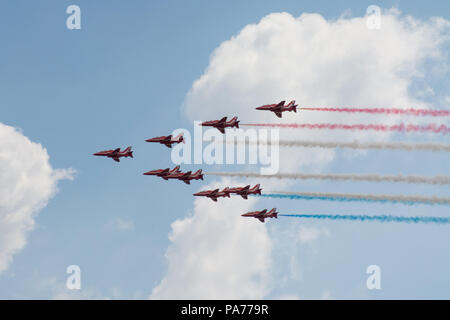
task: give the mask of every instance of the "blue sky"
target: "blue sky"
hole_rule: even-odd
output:
[[[75,264],[82,268],[83,286],[102,296],[125,298],[146,298],[166,274],[167,262],[164,255],[170,243],[171,223],[186,216],[193,208],[192,194],[202,185],[189,186],[173,182],[168,183],[141,175],[144,171],[171,166],[169,150],[162,146],[150,145],[144,139],[167,134],[177,128],[192,129],[192,123],[182,110],[186,96],[194,81],[204,73],[214,49],[245,27],[274,12],[288,12],[296,17],[305,12],[321,14],[325,19],[338,19],[348,8],[353,16],[364,16],[369,1],[204,1],[4,1],[0,3],[0,122],[21,129],[24,135],[47,148],[53,168],[74,168],[76,172],[74,181],[61,181],[58,193],[36,217],[36,229],[29,233],[26,247],[17,254],[9,268],[0,275],[0,298],[52,298],[57,287],[65,285],[67,265]],[[304,298],[321,298],[326,291],[335,298],[450,298],[450,271],[449,227],[439,226],[326,222],[305,222],[304,225],[327,229],[331,235],[322,237],[310,247],[291,246],[275,238],[300,226],[299,221],[280,220],[266,227],[275,244],[273,259],[278,265],[273,276],[282,279],[293,255],[306,263],[301,266],[302,280],[275,281],[268,298],[291,294]],[[447,154],[387,152],[372,151],[368,154],[347,158],[344,151],[338,151],[336,160],[325,167],[327,172],[379,172],[385,174],[404,173],[430,175],[448,173],[450,168]],[[285,212],[353,213],[427,215],[446,215],[448,207],[386,205],[337,204],[317,201],[268,200],[259,202],[258,207],[275,206]],[[448,195],[448,187],[359,183],[306,182],[295,184],[294,190],[422,194]],[[446,1],[435,1],[432,5],[418,1],[378,1],[377,5],[386,8],[397,7],[405,14],[424,20],[437,15],[450,21],[450,7]],[[136,158],[123,160],[120,164],[91,156],[95,151],[132,145]],[[383,290],[373,292],[365,289],[365,268],[371,264],[383,265]],[[425,66],[425,78],[414,83],[418,88],[426,81],[439,96],[445,96],[450,84],[448,73],[439,77],[429,75]],[[82,14],[82,30],[67,30],[65,22],[67,5],[79,4]],[[134,229],[120,231],[114,226],[117,219],[134,223]],[[443,137],[425,136],[425,140],[448,141]]]

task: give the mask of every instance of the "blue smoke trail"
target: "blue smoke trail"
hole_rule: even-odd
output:
[[[422,223],[450,224],[450,218],[440,217],[425,217],[423,216],[409,217],[386,215],[371,216],[367,215],[341,215],[319,214],[279,214],[278,216],[292,217],[303,218],[318,219],[341,220],[364,221],[390,222]]]
[[[273,198],[278,198],[296,200],[324,200],[328,201],[349,202],[364,202],[387,203],[391,203],[395,204],[398,203],[408,205],[422,204],[435,205],[433,204],[448,205],[447,199],[434,199],[432,198],[428,199],[417,197],[413,200],[409,199],[403,199],[400,197],[396,199],[394,197],[382,199],[382,197],[377,198],[373,196],[357,196],[352,197],[351,195],[346,196],[342,195],[338,196],[311,195],[288,194],[268,193],[270,194],[262,194],[257,196]]]

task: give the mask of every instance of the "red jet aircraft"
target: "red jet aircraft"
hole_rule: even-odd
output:
[[[171,170],[169,169],[171,168],[162,169],[160,169],[149,171],[142,174],[146,175],[155,175],[167,180],[166,177],[167,176],[171,174],[178,173],[180,172],[180,166],[177,166]]]
[[[203,180],[203,176],[202,171],[200,168],[199,170],[194,173],[193,175],[191,171],[189,171],[184,173],[182,172],[175,173],[173,174],[167,175],[164,177],[162,177],[166,180],[171,179],[177,179],[182,181],[186,183],[186,184],[190,184],[190,181],[193,180]]]
[[[265,209],[261,211],[250,212],[245,214],[242,214],[242,216],[247,217],[252,217],[256,218],[262,222],[264,223],[264,220],[267,218],[277,218],[278,212],[276,212],[276,208],[274,208],[267,212],[267,209]]]
[[[113,159],[114,161],[119,162],[120,162],[120,157],[132,157],[133,159],[133,151],[131,151],[131,145],[129,148],[128,146],[125,150],[121,151],[120,152],[120,148],[119,148],[112,150],[108,150],[99,152],[92,154],[95,156],[105,156]]]
[[[172,144],[179,143],[184,143],[184,138],[182,133],[177,136],[173,138],[172,135],[167,136],[163,136],[151,138],[146,140],[146,142],[155,142],[166,145],[169,148],[173,147],[172,146]]]
[[[295,105],[295,100],[294,100],[289,103],[289,104],[285,106],[285,101],[281,101],[281,102],[277,104],[273,104],[265,105],[255,108],[258,110],[264,110],[273,112],[278,116],[276,117],[282,118],[282,113],[288,111],[292,111],[296,112],[296,107],[299,105]]]
[[[250,185],[248,185],[244,187],[233,188],[229,189],[230,194],[231,193],[234,193],[242,196],[242,198],[247,199],[249,194],[257,194],[261,195],[261,191],[260,184],[258,184],[251,188],[250,189]]]
[[[227,117],[225,117],[219,120],[215,120],[203,122],[202,121],[201,126],[209,126],[217,128],[223,135],[225,132],[225,128],[228,127],[234,127],[239,128],[239,122],[237,117],[233,117],[231,120],[227,122]]]
[[[197,193],[192,194],[195,196],[205,196],[211,199],[216,202],[218,197],[226,197],[230,198],[230,194],[229,189],[228,187],[219,192],[219,189],[202,191]]]

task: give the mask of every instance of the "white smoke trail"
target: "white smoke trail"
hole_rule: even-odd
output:
[[[248,177],[246,178],[254,177],[261,178],[284,179],[298,179],[305,180],[309,179],[320,180],[353,181],[385,182],[404,183],[417,183],[422,184],[445,185],[450,185],[450,177],[445,175],[431,176],[433,177],[411,175],[407,176],[401,175],[388,175],[366,174],[316,174],[294,173],[280,173],[272,175],[265,175],[253,172],[209,172],[205,175],[236,177]]]
[[[361,194],[339,193],[306,192],[271,191],[268,191],[260,196],[279,198],[297,199],[306,200],[315,200],[342,201],[349,202],[356,201],[379,202],[385,202],[409,204],[409,205],[418,204],[450,204],[450,197],[436,197],[397,195],[385,195],[381,194],[377,195],[371,194]]]
[[[392,143],[360,142],[330,142],[308,141],[280,141],[276,142],[266,141],[233,141],[227,140],[226,143],[232,144],[236,143],[241,144],[277,145],[281,146],[290,147],[326,148],[338,148],[361,149],[395,150],[414,151],[450,152],[450,144],[428,143],[406,143],[398,142]]]

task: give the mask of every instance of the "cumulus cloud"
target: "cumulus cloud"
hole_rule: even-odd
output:
[[[23,248],[26,244],[27,233],[34,228],[36,215],[47,203],[57,190],[57,182],[63,179],[72,179],[74,170],[54,170],[49,163],[49,156],[46,150],[40,144],[32,142],[17,129],[0,123],[0,143],[2,147],[0,151],[0,272],[6,270],[12,261],[13,255]]]
[[[271,113],[253,110],[260,105],[294,99],[302,106],[332,106],[381,107],[426,107],[425,103],[408,91],[413,80],[422,77],[424,73],[423,63],[430,59],[444,59],[440,46],[447,38],[449,22],[438,18],[425,22],[408,17],[402,17],[398,11],[390,10],[381,15],[382,27],[378,30],[367,29],[365,17],[346,18],[330,21],[318,14],[302,14],[298,19],[287,13],[274,13],[263,18],[259,23],[246,26],[235,36],[221,44],[212,54],[210,62],[203,75],[195,81],[187,96],[183,110],[187,117],[192,120],[200,118],[212,119],[227,115],[238,115],[243,122],[318,122],[355,123],[366,122],[369,116],[301,111],[296,114],[286,112],[281,121]],[[291,151],[288,158],[281,156],[281,167],[286,171],[308,165],[317,170],[334,159],[334,151],[308,149],[308,157],[304,157],[304,150]],[[387,139],[389,134],[337,131],[333,132],[310,130],[282,130],[280,137],[287,139],[301,138],[305,140],[330,138]],[[370,120],[386,124],[399,122],[397,117],[379,116]]]
[[[426,22],[403,16],[396,10],[388,10],[381,15],[381,30],[368,30],[364,17],[349,18],[345,15],[331,22],[318,14],[303,14],[296,18],[288,13],[274,13],[263,18],[260,22],[246,26],[235,36],[224,42],[212,53],[209,64],[202,76],[193,83],[183,106],[183,113],[191,120],[205,120],[237,115],[244,122],[281,122],[272,113],[253,110],[256,106],[294,98],[302,106],[396,107],[428,107],[420,98],[409,91],[412,81],[425,75],[424,61],[445,59],[440,47],[447,37],[450,22],[436,18]],[[265,274],[270,263],[271,242],[266,235],[265,225],[243,220],[238,214],[254,208],[255,199],[245,202],[226,199],[217,204],[205,199],[194,202],[195,208],[191,216],[173,223],[170,246],[167,251],[168,271],[160,284],[154,289],[152,297],[219,298],[261,298],[267,291],[267,277],[254,275]],[[335,159],[334,151],[309,149],[307,155],[300,149],[280,149],[281,167],[288,172],[308,166],[309,170],[318,171]],[[358,123],[367,121],[367,115],[349,115],[300,111],[283,115],[282,122],[313,122]],[[280,139],[293,139],[300,137],[304,140],[347,138],[355,139],[355,133],[296,130],[285,130],[280,133]],[[389,135],[358,132],[356,137],[360,140],[369,139],[388,139]],[[317,238],[317,233],[303,231],[299,240],[310,241]],[[374,121],[389,124],[399,120],[395,117],[378,116]],[[265,180],[264,186],[271,187]]]
[[[245,299],[258,299],[264,297],[268,291],[270,263],[271,243],[264,225],[257,220],[242,222],[241,213],[249,212],[257,200],[253,198],[246,201],[238,198],[226,199],[219,199],[218,203],[213,203],[211,199],[201,198],[195,200],[193,214],[183,219],[177,220],[172,224],[172,230],[170,237],[171,244],[166,253],[166,257],[168,261],[168,272],[161,282],[153,291],[151,298],[156,299],[230,299],[234,298]],[[222,185],[233,182],[225,181]]]

